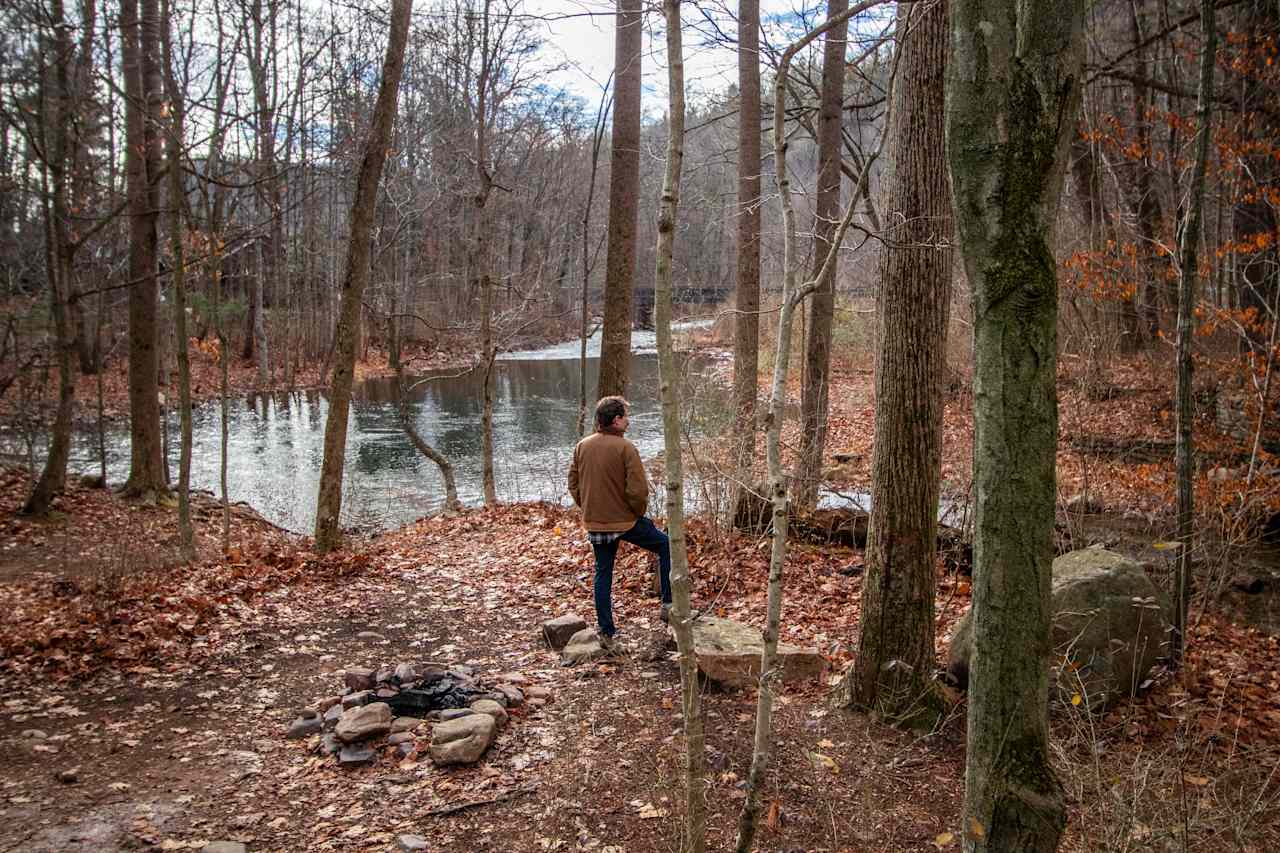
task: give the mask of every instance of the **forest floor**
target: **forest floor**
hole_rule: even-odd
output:
[[[178,560],[175,509],[127,503],[108,491],[72,485],[51,518],[36,521],[15,514],[30,484],[23,471],[0,473],[0,739],[9,768],[0,780],[0,850],[197,850],[211,840],[239,840],[254,850],[393,850],[401,832],[426,837],[431,850],[678,850],[682,784],[678,665],[664,654],[565,667],[540,643],[539,623],[565,612],[591,617],[591,556],[571,511],[547,504],[510,505],[429,518],[319,558],[306,538],[284,533],[241,507],[232,516],[230,548],[220,547],[221,510],[205,497],[196,499],[198,561]],[[1178,674],[1158,670],[1142,694],[1096,716],[1056,706],[1052,718],[1054,760],[1071,808],[1064,850],[1275,850],[1280,837],[1280,641],[1229,620],[1213,597],[1195,607],[1187,664]],[[826,705],[826,692],[855,649],[861,585],[861,552],[847,546],[796,542],[788,561],[783,640],[818,647],[830,664],[824,680],[785,686],[773,721],[777,751],[768,778],[759,850],[958,851],[964,763],[964,702],[933,735],[913,736]],[[481,763],[440,770],[423,753],[347,771],[284,733],[298,710],[340,690],[343,670],[427,659],[469,664],[483,676],[513,672],[553,694],[546,706],[519,708]],[[1063,514],[1064,547],[1104,540],[1162,574],[1169,517],[1167,386],[1135,364],[1108,376],[1112,391],[1101,395],[1063,375],[1061,482],[1064,501],[1088,487],[1079,513]],[[689,541],[696,607],[762,625],[769,542],[694,520]],[[730,847],[750,756],[755,692],[709,688],[704,696],[710,757],[708,849]],[[844,459],[827,473],[844,488],[868,487],[873,406],[870,370],[844,366],[833,378],[830,456]],[[619,625],[642,648],[664,647],[647,557],[630,550],[618,560],[614,601]],[[964,394],[947,403],[944,490],[954,497],[968,489],[971,431]],[[938,568],[938,651],[970,600],[967,577]]]

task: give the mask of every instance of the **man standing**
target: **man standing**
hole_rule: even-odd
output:
[[[616,631],[612,616],[611,593],[613,568],[619,541],[626,541],[657,554],[660,562],[661,619],[668,622],[672,597],[670,582],[670,549],[668,536],[645,517],[649,491],[645,471],[637,448],[623,436],[629,425],[629,403],[618,395],[600,399],[595,408],[596,431],[576,444],[568,475],[568,485],[571,496],[582,511],[583,524],[595,555],[594,600],[602,644],[609,649]]]

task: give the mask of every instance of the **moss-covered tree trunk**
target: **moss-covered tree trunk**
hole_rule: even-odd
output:
[[[341,301],[335,335],[335,351],[316,517],[315,547],[321,554],[339,546],[343,470],[350,404],[361,314],[361,299],[370,274],[370,260],[375,203],[385,160],[389,149],[413,0],[392,0],[391,31],[367,143],[358,174],[350,216],[350,235],[346,267],[341,288]]]
[[[871,512],[857,656],[842,699],[908,725],[931,726],[940,710],[931,688],[934,665],[934,595],[937,511],[941,468],[942,383],[951,280],[951,214],[945,168],[943,100],[947,44],[946,2],[901,2],[897,9],[898,67],[889,122],[890,154],[886,177],[885,203],[893,226],[886,234],[880,262],[879,338],[875,368],[876,411]]]
[[[973,600],[976,653],[970,681],[964,834],[967,851],[1055,851],[1065,822],[1064,792],[1049,763],[1047,710],[1051,571],[1055,501],[1057,268],[1051,247],[1069,145],[1075,130],[1081,87],[1083,2],[1075,0],[956,0],[952,6],[952,38],[947,77],[947,147],[959,244],[974,297],[975,359],[975,476],[977,495]]]

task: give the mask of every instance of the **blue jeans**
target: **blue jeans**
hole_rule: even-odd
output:
[[[670,604],[672,600],[670,581],[670,548],[668,536],[646,517],[640,517],[635,524],[618,539],[605,545],[593,545],[596,567],[594,582],[594,600],[600,631],[607,636],[612,636],[617,632],[612,617],[611,597],[613,568],[619,542],[626,541],[658,555],[660,567],[660,587],[662,604]]]

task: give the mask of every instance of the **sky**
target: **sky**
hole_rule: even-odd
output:
[[[560,86],[581,97],[590,105],[598,104],[602,90],[613,68],[614,38],[614,3],[609,0],[527,0],[525,7],[528,14],[540,17],[548,58],[564,62],[564,69],[547,75],[546,83]],[[684,2],[682,6],[682,18],[685,23],[684,43],[686,88],[691,93],[721,91],[737,81],[737,59],[732,47],[706,47],[704,37],[690,28],[694,24],[709,32],[705,17],[712,17],[722,31],[736,39],[736,20],[723,12],[716,14],[710,3]],[[661,113],[665,107],[666,96],[665,31],[656,3],[646,2],[643,69],[644,105],[646,112]],[[803,0],[761,0],[761,16],[766,19],[789,15],[806,4]],[[718,0],[736,12],[737,0]]]

